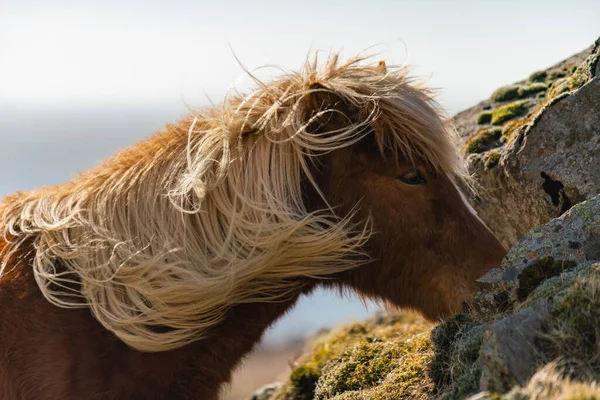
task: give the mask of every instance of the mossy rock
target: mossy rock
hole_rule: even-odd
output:
[[[375,318],[365,323],[352,325],[317,339],[310,352],[295,363],[289,379],[273,396],[272,400],[300,400],[318,398],[332,398],[332,396],[348,396],[353,390],[375,388],[380,391],[387,390],[380,385],[384,381],[398,389],[402,387],[408,392],[416,394],[418,390],[431,391],[432,385],[423,385],[426,379],[425,366],[432,355],[429,345],[429,333],[433,325],[425,321],[413,313],[403,313],[390,316]]]
[[[561,359],[561,365],[571,378],[600,381],[600,352],[598,352],[598,343],[600,343],[600,264],[594,264],[577,277],[574,283],[553,298],[548,330],[543,337],[542,344],[547,359]]]
[[[397,395],[402,394],[407,398],[414,398],[423,397],[432,391],[433,385],[429,383],[426,374],[426,365],[432,357],[428,334],[421,334],[408,339],[402,339],[385,342],[362,342],[355,345],[329,364],[325,369],[315,391],[315,400],[333,399],[337,396],[344,395],[338,398],[355,398],[346,392],[359,392],[363,396],[365,391],[378,387],[375,391],[381,393],[389,392]],[[373,393],[373,398],[381,398],[384,396],[377,396]]]
[[[517,291],[517,295],[520,301],[525,300],[528,295],[544,281],[550,278],[558,275],[567,270],[574,268],[578,264],[573,261],[556,260],[552,257],[545,257],[528,266],[518,277],[519,285]]]

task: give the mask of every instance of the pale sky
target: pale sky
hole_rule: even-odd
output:
[[[547,0],[529,1],[375,1],[261,1],[255,0],[234,2],[173,0],[0,0],[0,195],[64,181],[77,172],[93,167],[99,160],[144,137],[186,112],[186,106],[206,106],[208,99],[218,103],[237,80],[242,90],[248,83],[233,53],[250,69],[271,65],[257,73],[264,80],[284,69],[299,69],[310,50],[337,50],[348,57],[375,45],[371,51],[381,53],[376,59],[411,66],[415,74],[442,91],[438,101],[452,114],[486,99],[497,87],[525,78],[534,71],[553,64],[591,45],[600,34],[600,0],[562,1]],[[334,294],[321,292],[304,300],[268,334],[271,341],[290,335],[301,336],[307,331],[347,319],[364,317],[366,311],[355,298],[340,299]]]
[[[489,95],[496,87],[522,78],[531,71],[547,66],[590,45],[600,33],[600,0],[569,1],[366,1],[244,1],[234,2],[175,0],[0,0],[0,103],[101,103],[120,104],[143,103],[179,105],[185,102],[195,105],[206,104],[206,94],[217,103],[242,72],[231,51],[249,68],[274,65],[289,69],[298,69],[309,50],[342,50],[343,54],[351,55],[375,45],[373,50],[389,61],[412,65],[416,75],[428,78],[431,85],[443,90],[440,100],[451,111],[457,111]]]

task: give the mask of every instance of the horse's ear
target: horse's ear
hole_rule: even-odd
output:
[[[306,106],[309,111],[309,114],[313,114],[328,109],[335,108],[336,106],[341,100],[336,94],[320,82],[316,81],[309,84],[305,98]]]
[[[311,132],[334,130],[348,124],[350,112],[349,107],[341,96],[320,82],[316,81],[310,84],[304,99],[305,103],[307,121],[310,121],[307,130]]]

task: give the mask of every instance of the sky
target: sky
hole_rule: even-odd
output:
[[[590,45],[600,32],[600,1],[518,1],[514,0],[432,1],[271,1],[109,0],[0,0],[0,102],[47,104],[83,103],[180,105],[184,101],[195,106],[207,104],[206,95],[214,102],[220,101],[234,82],[244,75],[234,55],[250,69],[270,65],[291,69],[299,68],[310,50],[341,50],[343,54],[352,55],[369,48],[386,60],[412,66],[416,75],[429,79],[431,86],[444,90],[440,101],[451,111],[457,111],[490,94],[497,86],[520,79],[528,72],[551,64]]]
[[[0,0],[0,195],[66,180],[76,173],[95,166],[99,160],[161,128],[166,123],[177,119],[190,108],[219,103],[233,87],[244,91],[251,85],[240,63],[266,80],[283,72],[300,68],[308,53],[338,51],[349,57],[363,51],[391,64],[407,65],[420,78],[441,92],[438,101],[451,115],[488,97],[497,87],[525,78],[529,73],[553,64],[591,45],[600,34],[600,1],[488,1],[484,0],[460,1],[351,1],[291,1],[91,0]],[[270,337],[299,333],[345,318],[361,318],[368,313],[356,299],[340,299],[328,292],[304,300],[276,326]]]

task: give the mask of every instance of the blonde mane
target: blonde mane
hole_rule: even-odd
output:
[[[30,261],[38,286],[47,300],[60,307],[89,307],[99,322],[131,347],[143,351],[162,351],[177,348],[203,337],[223,319],[230,306],[249,302],[282,301],[298,292],[303,277],[323,278],[356,266],[367,259],[361,248],[372,232],[368,223],[358,226],[351,224],[349,215],[338,216],[331,208],[311,213],[303,200],[303,180],[318,188],[310,172],[316,156],[349,146],[367,135],[375,135],[381,150],[424,159],[434,168],[462,180],[467,173],[430,93],[407,78],[405,69],[365,65],[360,57],[341,63],[335,54],[321,68],[314,57],[300,72],[290,73],[268,84],[262,83],[250,94],[229,99],[221,106],[204,110],[126,150],[66,184],[7,197],[0,207],[0,226],[11,252],[32,248]],[[309,128],[340,110],[332,108],[312,109],[307,98],[320,93],[335,94],[356,111],[356,115],[342,115],[349,122],[326,133]],[[6,273],[8,254],[3,255],[1,273]]]

